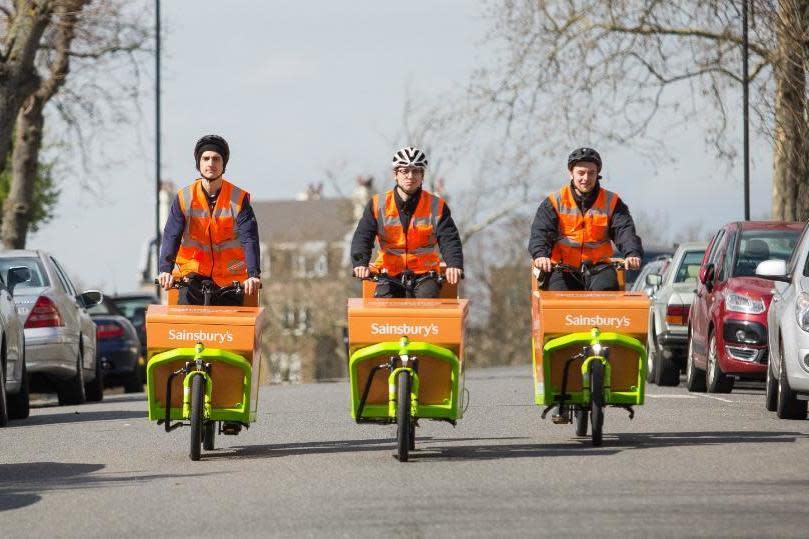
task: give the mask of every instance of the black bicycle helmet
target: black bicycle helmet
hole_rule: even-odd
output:
[[[575,149],[568,157],[568,168],[570,171],[577,162],[587,162],[594,163],[597,167],[597,171],[600,172],[602,167],[602,161],[598,152],[592,148],[586,147]]]
[[[206,151],[214,151],[218,153],[222,156],[223,164],[223,172],[226,167],[228,162],[230,153],[228,144],[224,138],[218,135],[212,134],[201,137],[197,142],[194,149],[195,165],[198,170],[199,168],[199,161],[202,154]]]

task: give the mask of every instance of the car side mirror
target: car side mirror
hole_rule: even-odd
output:
[[[713,287],[713,283],[715,276],[715,265],[712,263],[710,263],[700,270],[700,282],[705,285],[709,292]]]
[[[13,289],[17,284],[30,281],[31,277],[31,271],[29,267],[13,267],[8,270],[7,277],[7,287],[10,294],[13,294]]]
[[[131,322],[136,328],[140,328],[144,326],[145,322],[146,309],[143,307],[138,307],[133,310],[132,318]]]
[[[658,274],[648,274],[645,280],[646,284],[651,287],[659,287],[662,282],[662,276]]]
[[[79,295],[79,300],[84,307],[89,309],[90,308],[97,305],[102,302],[103,296],[102,292],[95,290],[90,290],[84,292]]]
[[[776,259],[772,259],[766,260],[758,264],[755,273],[758,276],[773,280],[788,282],[790,280],[787,274],[786,262],[784,260]]]

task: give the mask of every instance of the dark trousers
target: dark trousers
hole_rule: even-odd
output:
[[[616,269],[609,267],[593,275],[575,273],[564,271],[553,271],[549,277],[547,290],[552,291],[615,291],[619,290],[618,279]]]
[[[204,305],[204,296],[201,290],[195,286],[183,287],[178,289],[178,305]],[[242,306],[244,297],[233,294],[219,295],[213,292],[210,304],[220,306]]]
[[[406,298],[406,292],[404,288],[387,282],[378,282],[374,293],[376,298]],[[437,298],[440,291],[440,286],[435,279],[426,279],[416,286],[413,297],[418,298]]]

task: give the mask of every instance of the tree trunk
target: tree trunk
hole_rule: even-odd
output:
[[[17,2],[17,8],[6,34],[3,38],[2,47],[0,51],[0,167],[4,167],[6,158],[9,151],[14,130],[14,118],[25,100],[37,87],[39,80],[34,64],[35,57],[43,34],[50,21],[53,6],[51,0],[22,0]]]
[[[780,22],[778,26],[778,42],[773,65],[775,84],[772,210],[772,219],[806,221],[809,217],[809,131],[807,127],[806,62],[809,57],[804,30],[809,24],[809,0],[780,0]]]
[[[38,96],[34,94],[20,111],[17,117],[14,147],[11,160],[12,176],[9,192],[3,208],[3,220],[0,234],[4,246],[9,249],[24,249],[32,211],[35,186],[38,171],[39,157],[43,134],[44,118],[43,110],[46,103]]]

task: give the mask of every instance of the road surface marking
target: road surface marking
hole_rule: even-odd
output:
[[[647,393],[646,397],[653,398],[662,398],[685,399],[693,399],[698,398],[694,395],[672,394],[649,394]]]
[[[735,402],[731,400],[718,397],[709,395],[699,394],[699,396],[706,398],[712,399],[728,403],[733,403]]]

